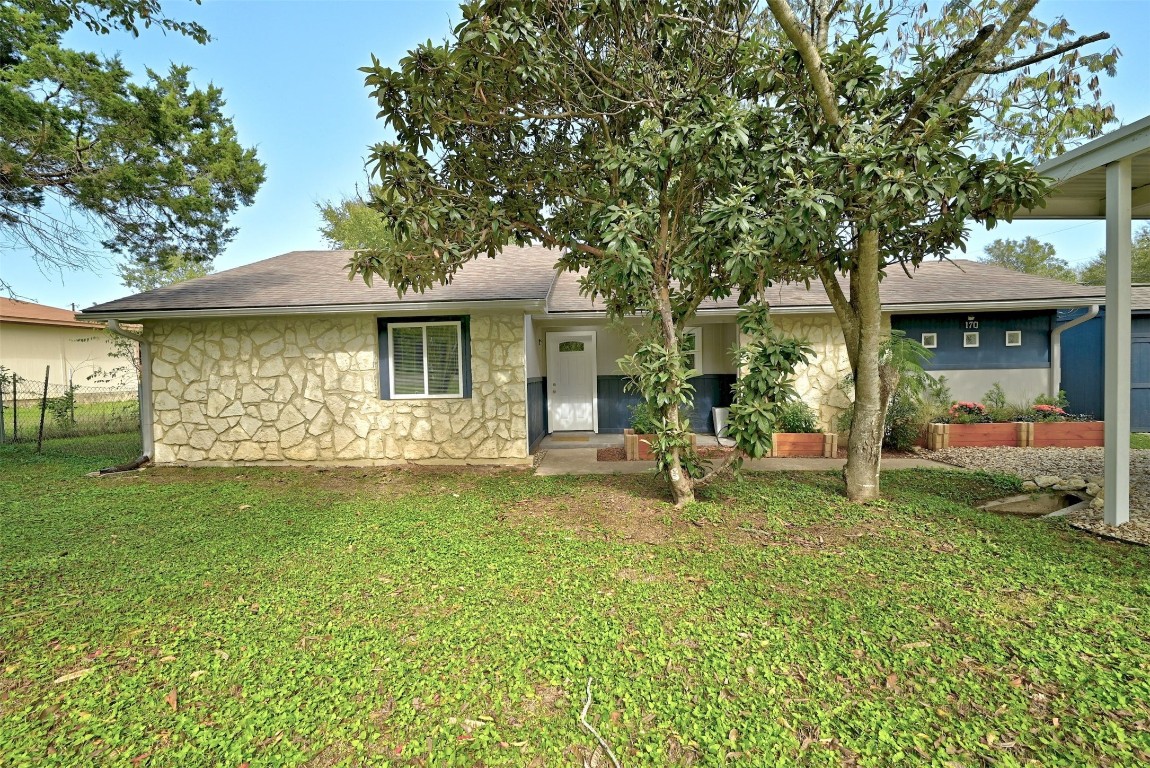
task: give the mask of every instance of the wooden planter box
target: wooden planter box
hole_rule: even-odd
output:
[[[932,450],[949,447],[988,447],[1001,446],[1024,447],[1101,447],[1104,441],[1104,422],[1016,422],[995,424],[931,424],[928,431],[927,447]]]
[[[1028,446],[1029,424],[1012,422],[1008,423],[943,424],[936,423],[929,425],[927,448],[933,450],[951,447],[1023,447]]]
[[[651,443],[654,439],[654,435],[642,434],[635,433],[633,429],[624,429],[624,446],[627,461],[650,461],[656,459],[651,449]],[[692,449],[697,447],[697,436],[692,433],[690,437]]]
[[[1104,443],[1104,422],[1096,421],[1092,422],[1039,422],[1028,425],[1032,430],[1032,438],[1030,444],[1035,447],[1101,447]]]
[[[774,433],[773,438],[771,456],[779,458],[796,457],[819,457],[832,458],[837,456],[838,448],[838,433]]]

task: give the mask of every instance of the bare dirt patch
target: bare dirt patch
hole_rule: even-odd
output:
[[[475,489],[478,479],[505,474],[511,475],[523,473],[525,469],[491,466],[431,466],[410,464],[379,467],[268,466],[240,467],[151,467],[141,472],[112,476],[108,478],[135,478],[143,482],[158,484],[198,484],[235,481],[261,488],[289,488],[298,486],[310,492],[317,490],[349,495],[379,495],[398,492],[404,493],[435,490],[439,481],[439,490],[461,492]]]
[[[656,478],[632,475],[603,476],[601,481],[591,485],[582,485],[568,494],[553,496],[533,496],[505,506],[504,513],[506,520],[541,520],[570,531],[582,538],[650,544],[666,543],[674,538],[675,526],[671,523],[675,510],[666,493],[665,484]]]
[[[782,530],[766,527],[766,521],[745,518],[733,527],[731,533],[733,540],[759,544],[763,546],[777,546],[794,547],[810,552],[837,553],[865,538],[885,535],[886,525],[876,521],[848,526],[837,525],[832,521],[824,524],[804,525],[782,522]]]

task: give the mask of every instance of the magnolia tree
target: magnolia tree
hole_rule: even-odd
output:
[[[654,331],[629,362],[635,380],[661,416],[656,449],[678,503],[689,501],[700,481],[690,465],[683,411],[692,397],[680,342],[684,326],[703,300],[735,294],[752,309],[743,324],[761,335],[743,362],[780,366],[739,388],[732,416],[741,447],[754,456],[770,443],[774,397],[787,398],[784,373],[803,359],[803,350],[770,334],[759,298],[775,280],[816,280],[823,284],[843,328],[856,396],[845,480],[852,500],[877,497],[880,449],[890,381],[883,382],[880,280],[889,266],[909,266],[963,244],[968,220],[992,224],[1022,206],[1038,206],[1047,188],[1026,159],[989,152],[988,129],[1040,154],[1101,126],[1111,113],[1080,97],[1080,72],[1112,68],[1115,53],[1079,57],[1077,49],[1099,37],[1072,40],[1066,23],[1043,24],[1029,17],[1035,3],[969,2],[928,19],[922,7],[904,11],[899,35],[891,32],[897,8],[850,2],[812,2],[797,9],[784,0],[769,0],[765,9],[748,0],[671,0],[637,3],[618,0],[493,0],[463,5],[462,20],[445,43],[418,46],[393,69],[373,60],[365,78],[395,139],[373,147],[374,200],[396,247],[359,251],[348,265],[353,274],[383,277],[401,290],[422,290],[449,279],[471,259],[497,256],[505,244],[535,242],[561,248],[560,267],[580,273],[584,291],[602,300],[610,315],[647,314]]]
[[[991,226],[1023,207],[1039,207],[1048,189],[1032,163],[1079,137],[1097,134],[1113,113],[1099,102],[1097,72],[1113,70],[1117,51],[1080,55],[1079,49],[1108,35],[1075,38],[1065,19],[1044,22],[1031,15],[1038,1],[973,0],[947,4],[932,15],[927,4],[767,0],[771,26],[781,45],[759,48],[745,97],[759,106],[771,131],[761,137],[752,132],[751,150],[758,155],[746,168],[759,179],[745,197],[743,219],[753,222],[747,233],[811,267],[823,285],[840,322],[853,375],[855,399],[845,475],[849,498],[862,501],[878,497],[881,441],[891,382],[883,382],[882,349],[885,338],[878,286],[887,269],[909,268],[965,244],[969,221]],[[780,143],[780,120],[786,125],[786,144]],[[808,201],[807,206],[779,203],[794,199]],[[1026,159],[1010,152],[1026,151]]]
[[[556,248],[560,268],[579,272],[583,291],[602,301],[611,317],[639,314],[651,317],[651,332],[629,362],[644,397],[660,414],[656,450],[678,504],[691,500],[700,478],[691,460],[684,410],[692,398],[681,341],[684,326],[704,299],[727,296],[736,284],[760,289],[780,274],[758,244],[740,234],[752,223],[715,210],[717,200],[737,201],[743,198],[752,113],[742,98],[742,82],[762,43],[752,3],[738,0],[670,0],[635,4],[604,0],[504,0],[463,5],[462,19],[446,43],[420,45],[392,69],[373,59],[365,78],[395,139],[372,149],[374,206],[381,212],[397,247],[358,251],[348,267],[368,280],[379,275],[401,290],[422,290],[448,279],[471,259],[497,256],[506,243],[538,242]]]

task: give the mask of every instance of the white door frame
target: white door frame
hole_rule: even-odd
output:
[[[597,351],[596,346],[597,334],[595,330],[583,330],[579,331],[546,331],[545,349],[547,354],[548,401],[548,434],[555,432],[552,411],[554,402],[553,397],[558,376],[555,367],[557,363],[557,355],[552,354],[552,342],[554,338],[556,349],[559,342],[566,340],[584,340],[590,337],[592,416],[592,431],[598,433],[597,360]]]

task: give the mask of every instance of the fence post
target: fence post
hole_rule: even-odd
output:
[[[50,366],[46,366],[41,406],[40,413],[39,428],[36,453],[38,454],[42,452],[42,443],[45,423],[45,419],[49,377]]]
[[[12,392],[13,398],[12,402],[13,418],[13,429],[12,442],[18,442],[18,395],[17,391],[18,385],[18,379],[17,374],[13,371],[12,378]]]
[[[6,378],[2,375],[2,371],[0,371],[0,444],[5,443],[6,421],[4,413],[5,409],[4,392],[5,388]]]

